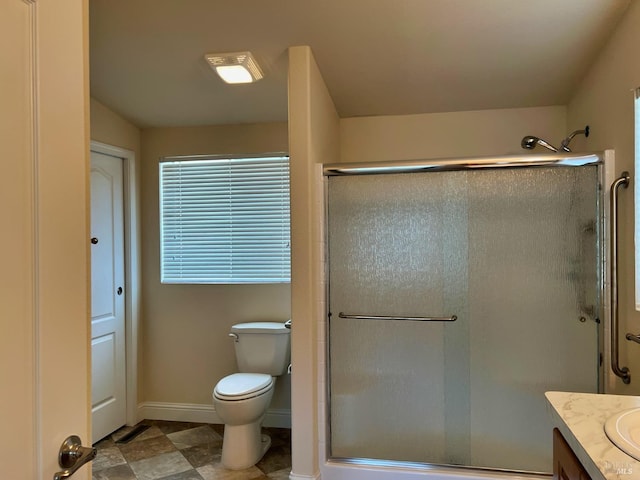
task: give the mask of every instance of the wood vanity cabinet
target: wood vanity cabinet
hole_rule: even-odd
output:
[[[553,433],[553,480],[591,480],[591,478],[582,465],[558,429],[554,428]]]

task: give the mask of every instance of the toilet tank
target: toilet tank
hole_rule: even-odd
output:
[[[268,322],[252,322],[233,325],[230,331],[238,337],[234,343],[239,372],[244,373],[262,373],[277,376],[284,374],[290,362],[290,330],[285,327],[284,323]]]

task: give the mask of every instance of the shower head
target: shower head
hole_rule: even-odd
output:
[[[561,148],[562,150],[567,152],[571,152],[571,149],[569,148],[569,144],[575,135],[582,134],[584,134],[586,138],[587,137],[589,136],[589,132],[590,130],[588,125],[582,130],[577,130],[571,133],[569,136],[562,140],[561,144]]]
[[[522,139],[521,144],[522,148],[527,149],[535,149],[536,145],[540,145],[554,152],[558,152],[557,148],[545,141],[537,137],[533,136],[526,136]]]

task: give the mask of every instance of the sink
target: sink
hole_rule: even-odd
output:
[[[640,408],[636,408],[621,412],[611,417],[605,422],[604,429],[607,436],[618,448],[636,460],[640,460]]]

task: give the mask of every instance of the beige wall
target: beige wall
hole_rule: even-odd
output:
[[[401,160],[509,154],[524,152],[519,144],[525,135],[535,135],[557,145],[566,135],[566,106],[545,107],[474,111],[395,116],[360,117],[340,119],[341,162],[359,162],[389,160]]]
[[[213,386],[223,377],[237,371],[232,340],[227,336],[234,323],[250,321],[284,321],[290,318],[290,284],[256,285],[172,285],[160,283],[159,258],[159,241],[158,160],[164,156],[200,154],[245,154],[288,151],[287,123],[272,124],[181,128],[151,128],[142,131],[142,215],[141,219],[143,276],[142,288],[144,328],[143,341],[144,398],[146,402],[211,406]],[[271,409],[290,409],[290,376],[283,376],[278,381]]]
[[[640,2],[632,2],[624,18],[594,64],[577,89],[568,106],[568,130],[582,128],[588,123],[592,129],[588,141],[577,137],[577,145],[587,144],[593,150],[615,149],[617,174],[627,169],[632,175],[631,186],[635,185],[637,181],[634,171],[634,99],[632,90],[640,86],[640,58],[637,53],[640,42]],[[634,259],[633,218],[634,208],[632,188],[620,193],[619,307],[620,313],[620,328],[623,336],[626,332],[640,333],[640,314],[635,311],[634,286]],[[620,364],[630,368],[632,381],[627,387],[617,380],[616,387],[618,393],[640,395],[640,346],[622,339],[620,345]]]
[[[135,153],[136,159],[140,159],[140,151],[141,133],[140,129],[92,97],[90,103],[91,140],[133,151]]]
[[[318,332],[324,331],[324,301],[322,227],[323,223],[321,179],[318,175],[320,163],[337,161],[339,154],[339,119],[332,100],[309,47],[294,47],[289,49],[289,119],[291,166],[292,238],[292,361],[294,372],[294,382],[292,386],[292,478],[315,478],[318,472],[318,454],[323,445],[325,423],[322,411],[325,388],[318,374],[324,367],[324,335]]]

